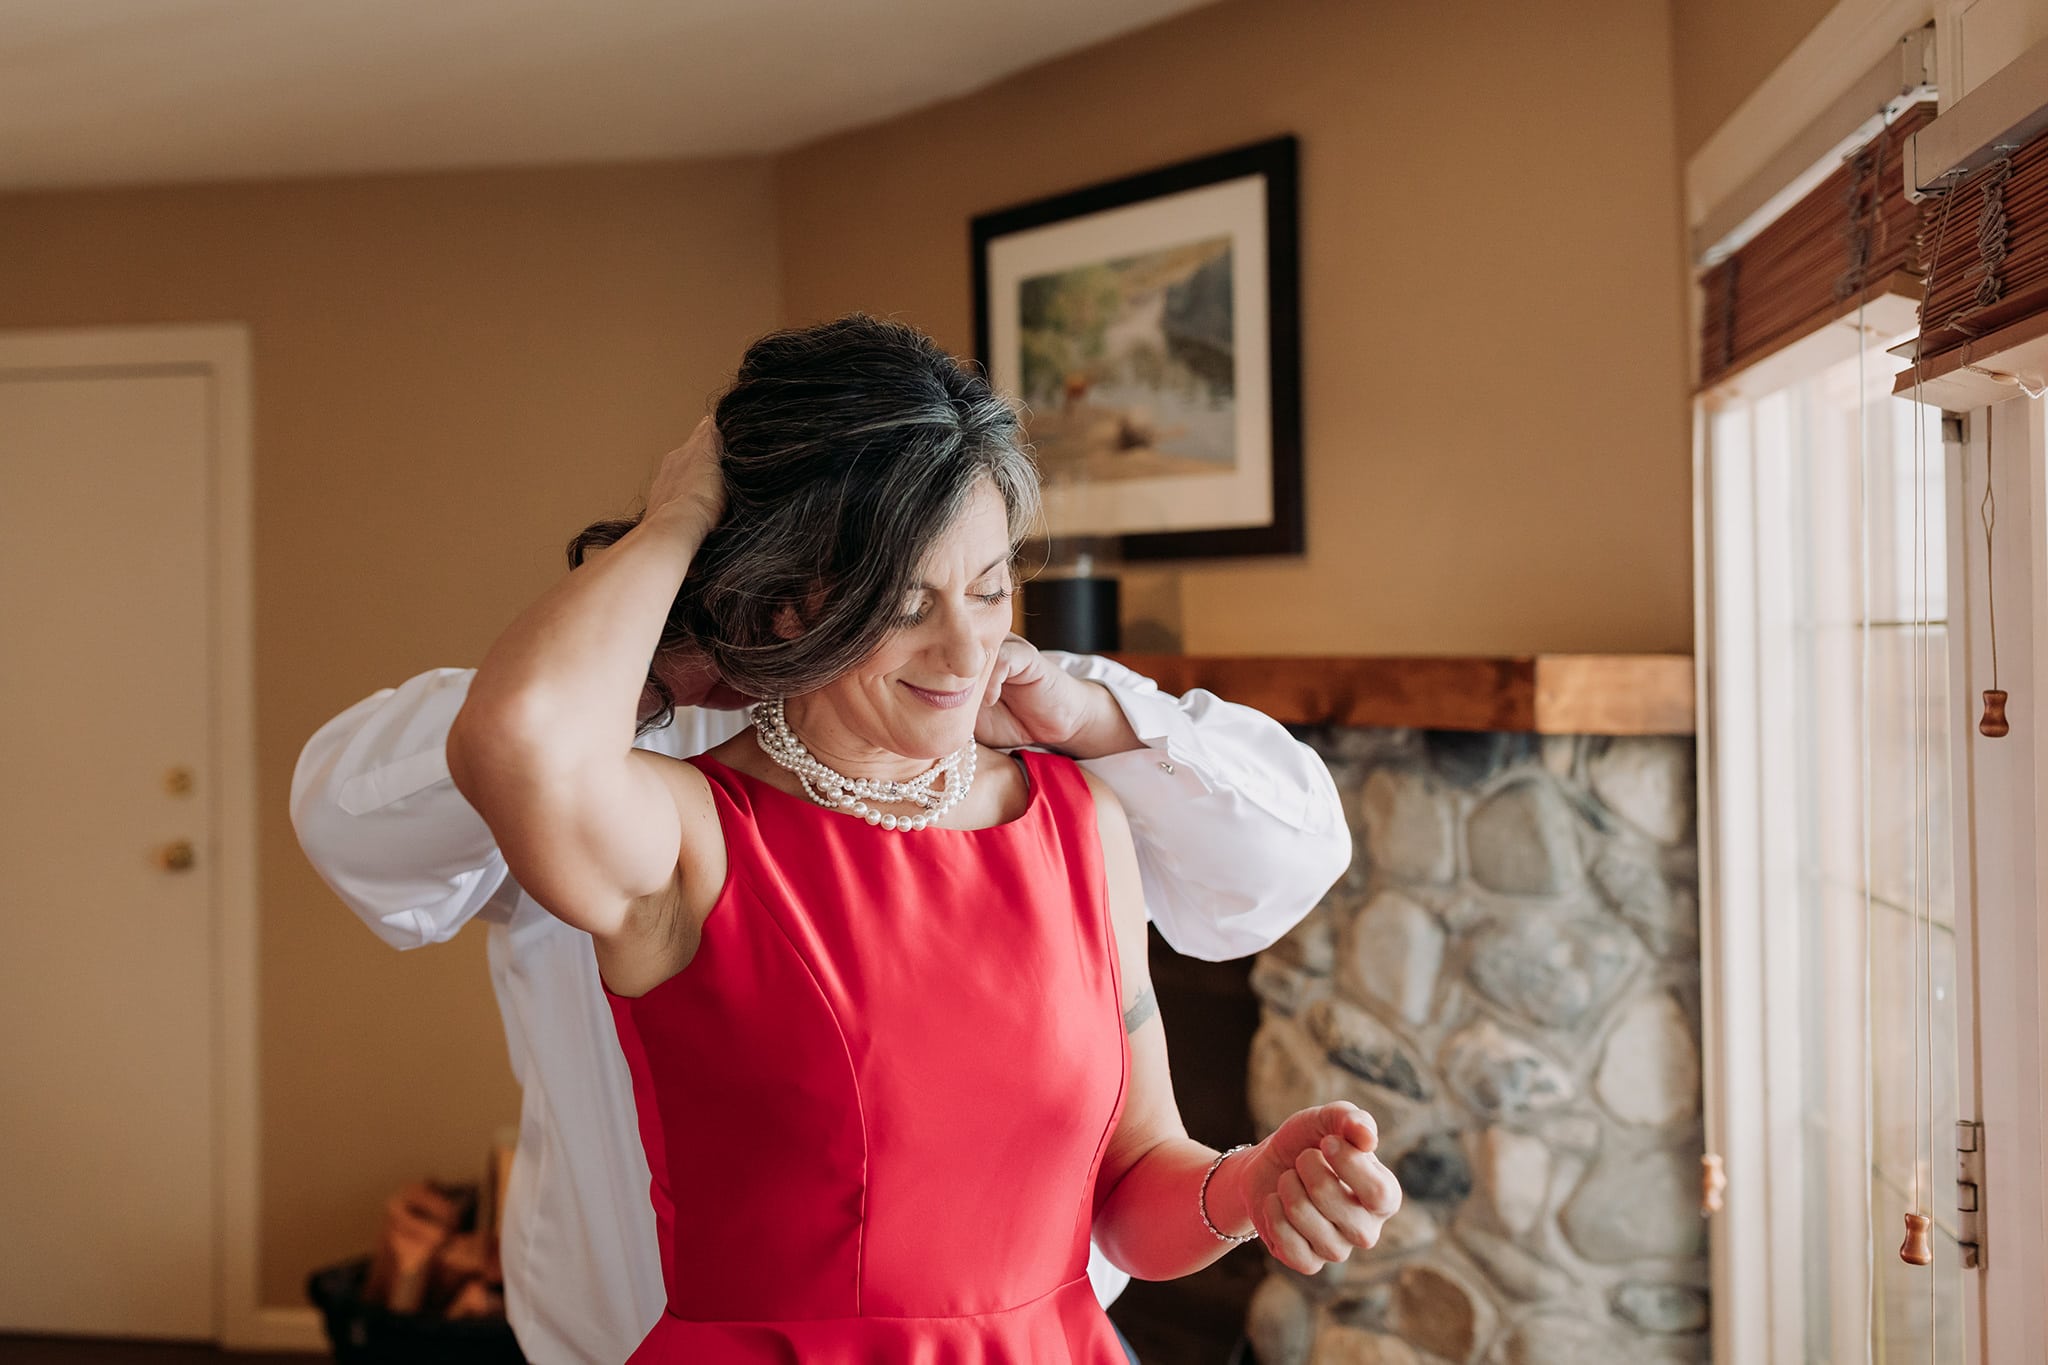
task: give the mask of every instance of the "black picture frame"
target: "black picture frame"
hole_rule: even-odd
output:
[[[1266,333],[1263,351],[1270,404],[1270,520],[1262,526],[1201,526],[1119,534],[1125,559],[1134,561],[1301,554],[1305,551],[1301,434],[1298,160],[1298,139],[1288,134],[975,216],[970,227],[976,358],[993,378],[999,373],[992,341],[990,250],[1001,239],[1195,189],[1256,176],[1263,180]]]

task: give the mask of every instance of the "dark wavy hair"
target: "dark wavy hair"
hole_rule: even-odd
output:
[[[977,368],[959,363],[916,328],[857,312],[830,322],[772,333],[752,343],[713,414],[724,447],[725,513],[697,553],[664,624],[656,655],[689,647],[701,651],[726,683],[746,695],[767,698],[802,694],[829,682],[875,651],[892,628],[932,546],[962,513],[975,486],[990,479],[1005,503],[1013,555],[1039,513],[1038,481],[1015,406],[997,394]],[[639,523],[639,516],[593,523],[567,547],[573,569],[591,548],[614,543]],[[641,731],[668,724],[675,696],[652,670],[648,684],[660,706]]]

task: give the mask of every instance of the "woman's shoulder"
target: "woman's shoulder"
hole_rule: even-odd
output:
[[[756,785],[781,790],[780,773],[762,761],[762,754],[750,728],[722,742],[683,760],[710,792],[724,797],[728,805],[747,815],[754,814]]]
[[[1042,782],[1046,789],[1044,794],[1053,805],[1064,807],[1077,822],[1084,820],[1108,839],[1130,840],[1129,826],[1123,805],[1111,786],[1075,759],[1052,751],[1032,749],[1018,752],[1028,757],[1034,779]]]
[[[1036,748],[1026,748],[1010,751],[992,749],[984,745],[980,747],[980,761],[985,767],[993,760],[1005,760],[1013,756],[1027,765],[1027,771],[1034,777],[1042,773],[1048,775],[1052,780],[1064,782],[1078,789],[1084,785],[1092,785],[1095,781],[1075,759],[1051,750]]]
[[[1106,837],[1113,835],[1128,840],[1130,836],[1128,818],[1123,804],[1113,788],[1104,780],[1071,759],[1062,758],[1063,762],[1070,764],[1077,780],[1091,797],[1096,823]]]
[[[706,758],[736,771],[743,771],[743,765],[749,757],[760,752],[752,727],[747,727],[723,741],[704,750],[693,758]]]
[[[1052,750],[1029,748],[1015,752],[1030,763],[1032,775],[1044,774],[1050,782],[1064,785],[1075,793],[1092,792],[1099,799],[1115,799],[1112,790],[1078,760]],[[984,755],[1001,752],[984,749]]]

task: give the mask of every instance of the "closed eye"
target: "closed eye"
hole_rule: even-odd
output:
[[[987,606],[992,607],[998,606],[1009,600],[1012,595],[1012,589],[1007,586],[994,592],[969,594]],[[921,624],[927,619],[928,611],[925,605],[921,605],[916,609],[904,613],[898,617],[898,628],[910,628]]]

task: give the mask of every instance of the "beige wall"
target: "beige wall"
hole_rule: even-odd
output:
[[[771,182],[764,162],[746,162],[0,197],[0,327],[205,320],[243,320],[253,329],[255,420],[264,1287],[270,1302],[301,1303],[306,1270],[367,1248],[386,1193],[419,1173],[476,1176],[492,1132],[519,1112],[478,932],[431,951],[399,955],[374,938],[321,886],[295,846],[285,800],[296,751],[317,725],[359,697],[432,665],[475,664],[498,628],[560,571],[559,545],[587,520],[625,508],[661,453],[687,432],[751,336],[773,325],[777,311]]]
[[[860,307],[901,315],[964,354],[973,347],[967,221],[976,213],[1287,131],[1301,137],[1303,328],[1308,557],[1189,566],[1165,592],[1190,651],[1448,653],[1689,648],[1689,470],[1682,268],[1667,9],[1637,0],[1361,4],[1351,0],[1228,0],[900,120],[817,143],[778,162],[785,313],[800,322]]]
[[[1671,0],[1675,105],[1679,156],[1689,159],[1834,6],[1837,0]]]

